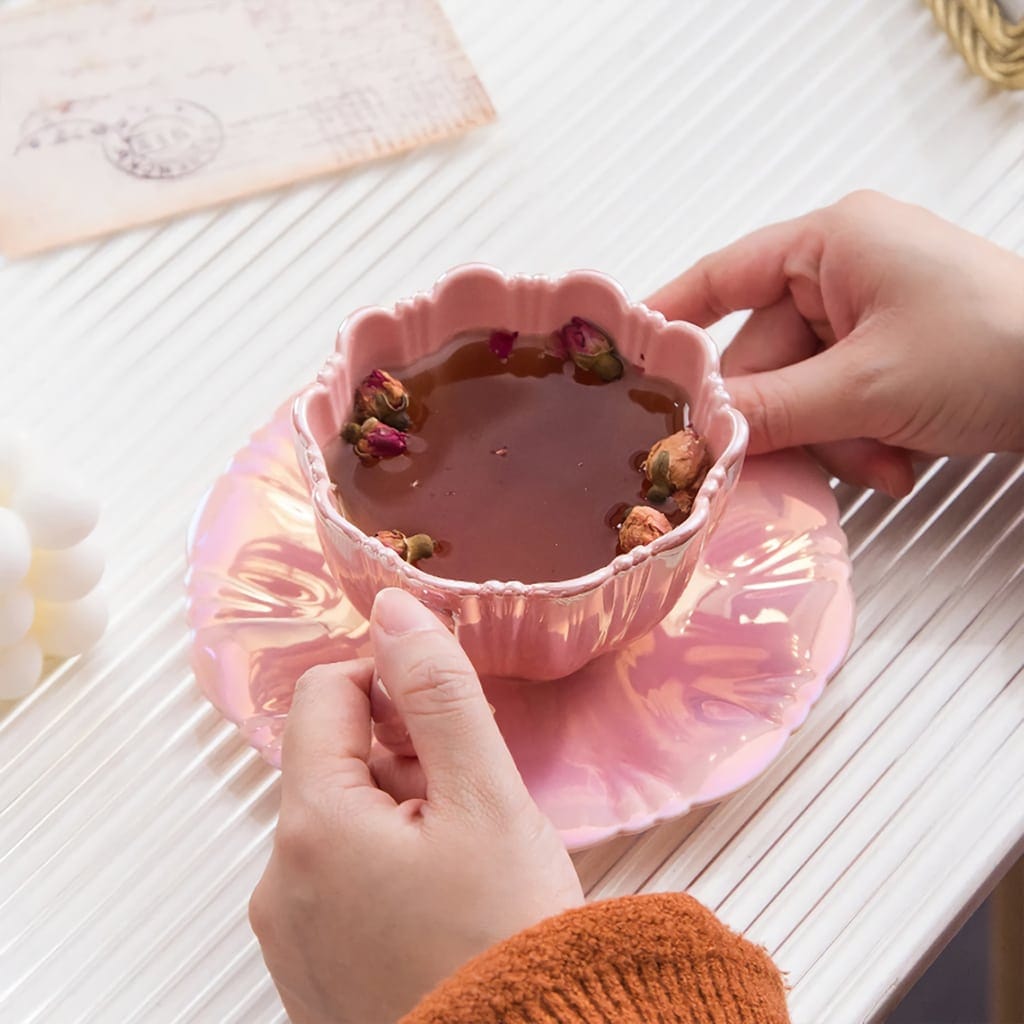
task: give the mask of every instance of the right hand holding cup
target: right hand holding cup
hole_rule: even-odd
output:
[[[723,371],[735,403],[750,421],[752,454],[801,445],[808,446],[829,471],[851,483],[880,489],[897,498],[908,493],[914,483],[911,455],[978,454],[993,450],[1024,450],[1024,259],[918,208],[875,193],[861,192],[805,216],[761,229],[708,256],[652,296],[647,304],[671,319],[689,320],[704,328],[737,309],[754,311],[723,355]]]

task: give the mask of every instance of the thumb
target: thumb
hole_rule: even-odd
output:
[[[817,355],[775,370],[727,378],[726,385],[734,404],[745,416],[750,426],[749,454],[756,454],[797,446],[875,436],[874,415],[867,386],[876,375],[874,369],[864,357],[866,346],[857,346],[852,335]]]
[[[378,593],[371,616],[371,635],[377,672],[401,716],[426,777],[428,802],[439,800],[506,805],[526,791],[484,695],[479,679],[463,649],[437,618],[413,596],[396,589],[386,589]]]

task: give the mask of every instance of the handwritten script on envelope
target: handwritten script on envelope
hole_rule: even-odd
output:
[[[0,248],[6,255],[22,255],[290,183],[450,136],[494,119],[493,107],[435,0],[44,0],[0,16]]]

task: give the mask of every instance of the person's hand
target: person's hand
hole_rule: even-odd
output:
[[[413,597],[393,589],[379,594],[370,624],[375,659],[320,667],[306,673],[297,685],[284,736],[280,817],[271,859],[250,903],[250,920],[293,1024],[392,1024],[441,980],[494,943],[583,901],[580,884],[559,836],[528,795],[468,659],[441,623]],[[371,767],[371,692],[378,674],[393,704],[374,693],[392,747],[411,742],[418,759],[376,751]]]
[[[647,301],[669,319],[689,320],[705,328],[737,309],[754,311],[723,355],[723,372],[734,401],[751,423],[751,454],[798,445],[809,445],[828,470],[852,483],[879,488],[897,497],[909,492],[914,480],[909,454],[946,455],[1024,449],[1024,260],[923,210],[875,193],[859,193],[802,217],[760,230],[703,259]]]

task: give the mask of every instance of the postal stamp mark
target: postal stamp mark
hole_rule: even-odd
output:
[[[153,180],[182,178],[197,171],[213,161],[223,146],[224,130],[220,120],[209,109],[195,102],[177,99],[127,103],[118,109],[116,97],[105,97],[87,104],[69,104],[37,113],[26,120],[15,153],[82,139],[94,139],[101,142],[104,155],[113,166],[132,177]]]

